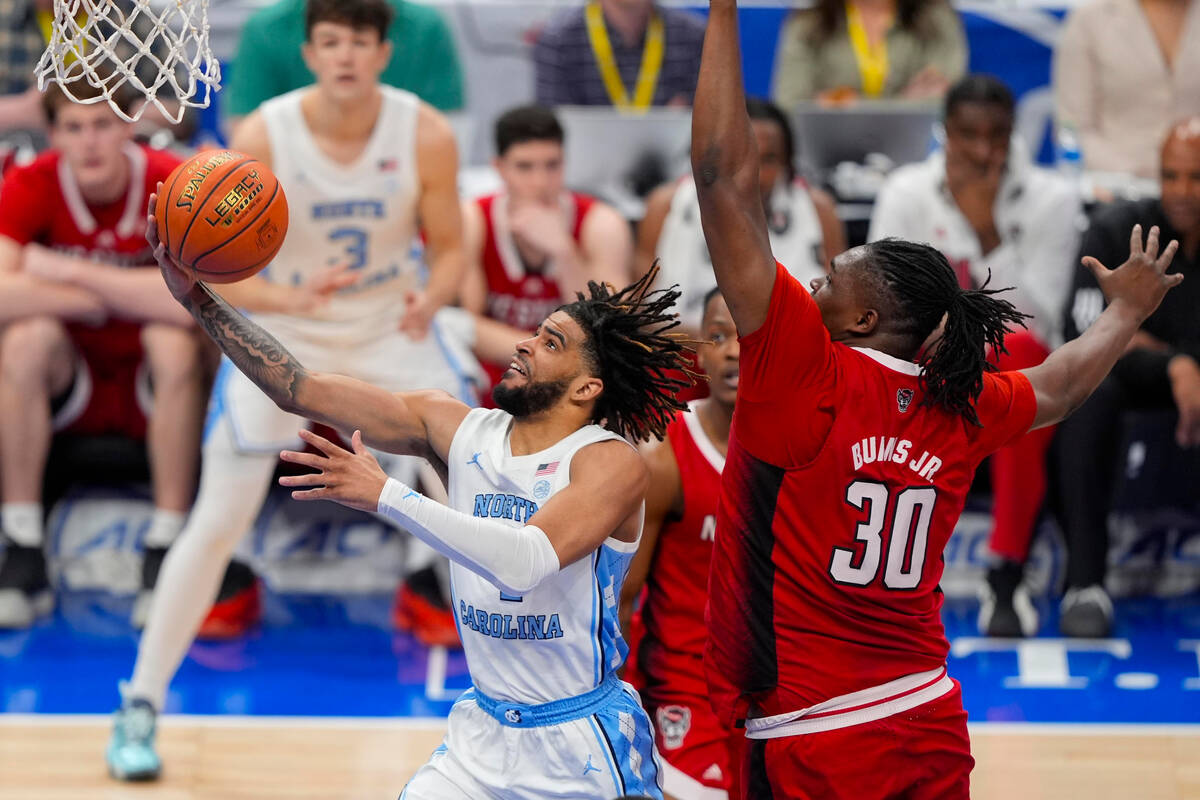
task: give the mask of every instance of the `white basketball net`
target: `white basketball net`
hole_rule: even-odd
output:
[[[220,88],[220,65],[209,50],[208,0],[56,0],[51,39],[37,66],[38,87],[44,89],[48,80],[57,82],[70,99],[84,103],[107,102],[123,118],[132,123],[153,103],[165,117],[178,124],[187,106],[207,108],[211,92]],[[131,115],[122,110],[114,99],[115,92],[126,83],[142,93],[149,101]],[[71,88],[81,80],[102,91],[101,96],[80,100]]]

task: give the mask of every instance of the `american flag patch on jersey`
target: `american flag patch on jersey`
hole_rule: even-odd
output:
[[[559,460],[547,463],[538,465],[535,471],[534,477],[538,477],[551,475],[555,473],[559,465]]]

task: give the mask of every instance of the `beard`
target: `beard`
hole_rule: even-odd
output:
[[[517,418],[532,416],[546,411],[558,401],[566,391],[569,381],[563,379],[553,381],[531,382],[519,387],[505,387],[501,381],[492,389],[492,398],[497,407]]]

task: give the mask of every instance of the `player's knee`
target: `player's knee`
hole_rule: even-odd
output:
[[[69,341],[61,321],[51,317],[33,317],[12,322],[4,331],[0,346],[0,371],[7,380],[23,381],[33,379],[41,380],[58,361],[69,361],[71,357]]]

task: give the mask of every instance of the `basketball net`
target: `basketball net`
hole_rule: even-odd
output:
[[[220,65],[209,49],[208,0],[56,0],[50,40],[36,68],[39,90],[44,90],[48,81],[55,81],[72,101],[90,104],[106,100],[119,116],[133,123],[152,102],[166,118],[178,124],[188,106],[202,108],[209,106],[210,93],[220,88]],[[120,108],[114,97],[120,87],[127,84],[145,96],[149,101],[131,115]],[[83,81],[102,92],[100,96],[81,99],[71,90]],[[178,102],[178,108],[168,106],[173,102]]]

